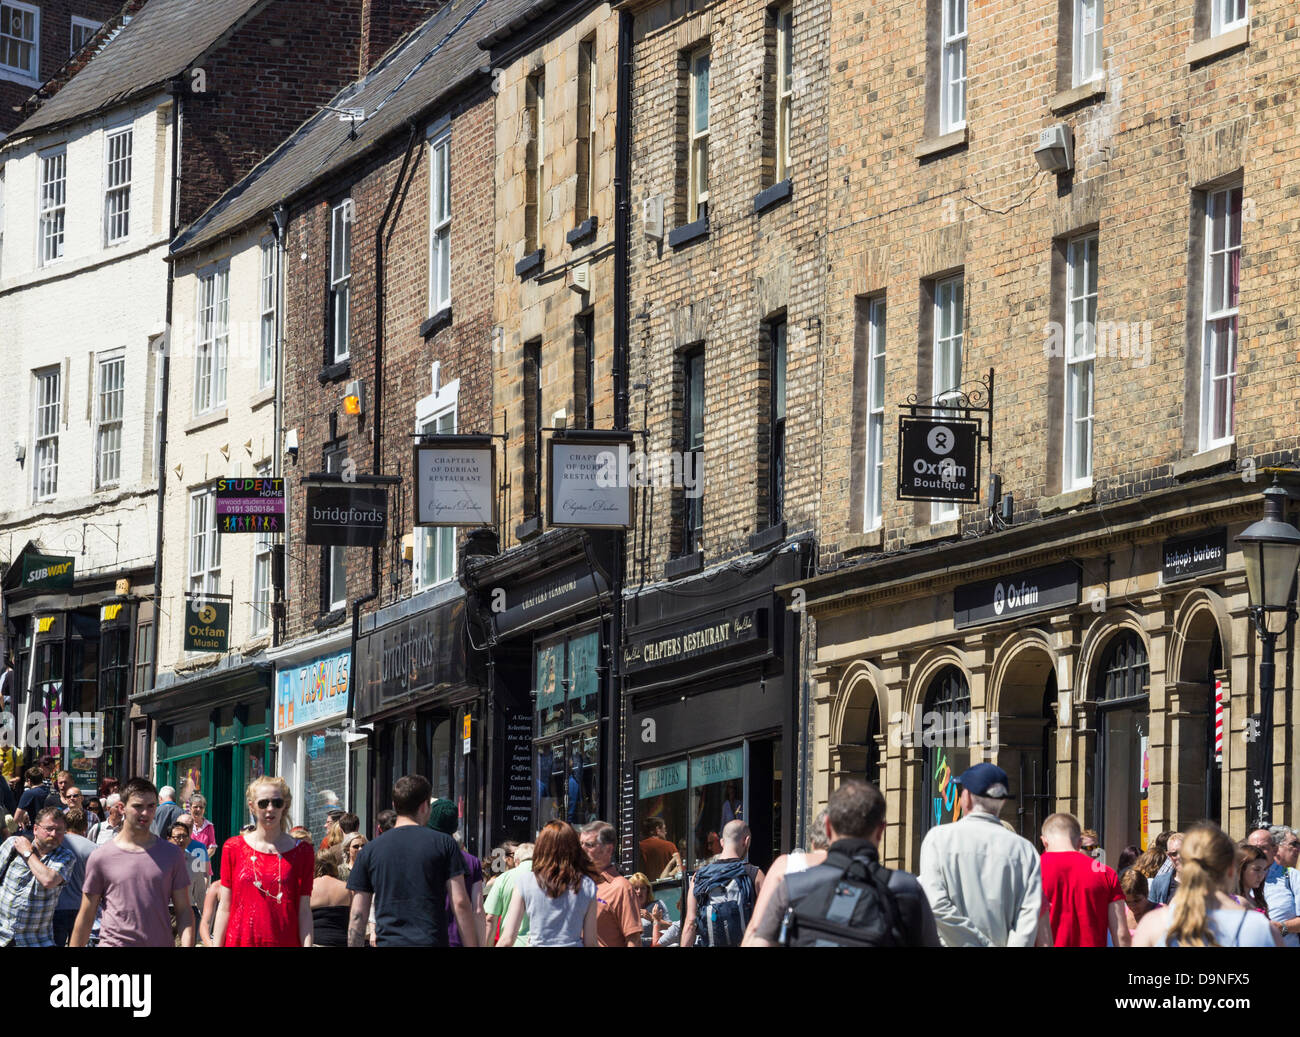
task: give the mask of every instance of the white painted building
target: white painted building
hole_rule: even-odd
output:
[[[156,534],[158,376],[166,325],[166,255],[170,210],[171,98],[159,91],[123,105],[26,133],[21,126],[4,144],[4,200],[0,210],[0,383],[5,386],[0,426],[0,558],[12,564],[5,581],[3,630],[25,691],[18,713],[55,710],[106,713],[111,757],[99,760],[60,739],[66,761],[83,783],[123,767],[126,744],[125,696],[147,685],[152,657],[152,604]],[[72,559],[72,585],[30,579],[26,557]]]

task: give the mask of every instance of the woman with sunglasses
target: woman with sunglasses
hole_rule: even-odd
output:
[[[292,795],[283,778],[266,776],[255,779],[247,788],[247,802],[255,823],[253,829],[228,839],[223,848],[219,900],[214,936],[217,946],[311,947],[313,930],[311,899],[315,861],[311,846],[293,839],[289,817]]]

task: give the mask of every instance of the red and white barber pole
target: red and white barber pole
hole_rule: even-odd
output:
[[[1222,764],[1223,734],[1223,684],[1221,680],[1215,680],[1215,759],[1217,764]]]

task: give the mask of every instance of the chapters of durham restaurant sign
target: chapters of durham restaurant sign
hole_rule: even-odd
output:
[[[728,616],[717,614],[668,631],[661,629],[647,636],[632,638],[624,650],[624,672],[631,673],[691,660],[742,646],[751,648],[763,645],[767,624],[767,609],[754,608]]]
[[[1080,570],[1074,562],[1068,562],[1049,567],[1015,573],[997,579],[959,586],[954,593],[954,624],[958,629],[1032,614],[1077,606],[1080,596]]]
[[[458,598],[434,608],[384,626],[358,639],[356,653],[357,669],[357,712],[363,718],[415,693],[465,683],[467,662],[464,640],[465,612],[464,598]]]
[[[436,437],[430,435],[414,448],[416,526],[445,527],[494,525],[496,521],[496,454],[491,436]]]
[[[632,482],[627,476],[629,469],[629,448],[627,443],[615,439],[570,441],[556,437],[549,443],[548,524],[554,527],[609,528],[630,528],[632,524]]]
[[[1222,527],[1187,537],[1165,541],[1162,548],[1162,579],[1165,584],[1221,571],[1226,568],[1227,548],[1226,528]]]

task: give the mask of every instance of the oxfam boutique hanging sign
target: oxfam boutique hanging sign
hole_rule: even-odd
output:
[[[1078,605],[1080,597],[1080,570],[1074,562],[1067,562],[1055,566],[1015,573],[993,580],[959,586],[954,593],[954,625],[959,629],[1045,612],[1072,609]]]

